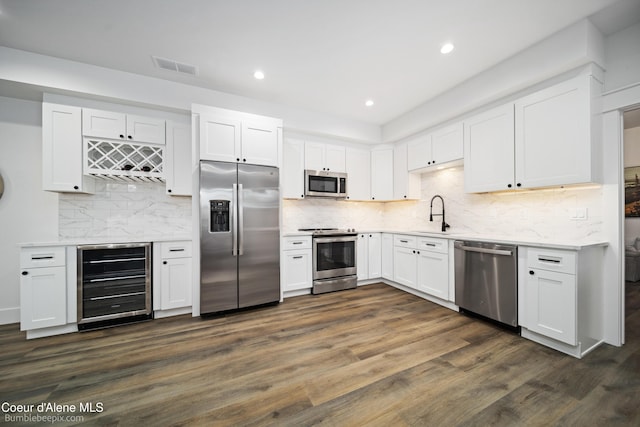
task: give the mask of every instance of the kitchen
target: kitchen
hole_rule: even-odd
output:
[[[611,229],[611,213],[603,209],[612,195],[610,187],[570,188],[506,193],[472,194],[464,192],[463,168],[420,174],[421,192],[417,201],[388,202],[369,201],[283,200],[283,233],[294,232],[301,228],[330,226],[368,231],[427,230],[437,231],[440,224],[428,222],[429,201],[434,194],[443,194],[447,211],[447,222],[452,225],[451,233],[482,234],[494,236],[515,235],[524,240],[561,238],[569,240],[592,236],[603,238]],[[135,193],[137,198],[155,200],[158,215],[144,219],[136,215],[136,210],[126,211],[117,206],[107,220],[78,221],[78,216],[88,209],[80,204],[90,202],[99,209],[100,203],[79,195],[62,196],[54,198],[52,194],[36,191],[40,184],[36,181],[32,187],[35,194],[29,203],[45,199],[44,205],[55,208],[36,211],[43,221],[37,221],[31,235],[24,238],[25,231],[15,243],[34,242],[98,235],[108,229],[108,237],[140,233],[141,223],[150,228],[171,224],[166,228],[178,238],[192,231],[192,227],[182,219],[191,202],[167,196],[151,184],[141,185],[134,190],[127,184],[105,184],[99,197],[127,199],[127,194]],[[62,72],[46,59],[3,48],[3,63],[37,62],[53,76]],[[314,135],[314,126],[308,126],[310,132],[285,132],[285,137],[320,143],[342,143],[341,139]],[[480,99],[501,84],[494,81],[493,86],[485,89],[486,74],[467,84],[465,89]],[[20,84],[43,84],[37,77],[24,76],[3,68],[2,79]],[[175,104],[187,104],[189,111],[194,100],[203,104],[201,93],[189,89],[176,96]],[[4,100],[9,110],[15,111],[22,107],[26,113],[14,122],[21,123],[34,112],[31,103],[15,101]],[[407,128],[414,126],[410,116],[387,127],[388,141],[404,139],[395,128],[404,122]],[[482,106],[456,106],[458,112],[449,116],[464,120]],[[11,277],[2,283],[14,283],[19,273],[17,260],[2,271],[11,272]],[[347,141],[344,145],[362,149],[364,145],[348,141],[358,127],[340,133]],[[447,122],[434,113],[432,123],[422,126],[427,132]],[[119,89],[108,89],[111,99],[130,99],[130,95]],[[110,77],[119,80],[138,83],[134,77],[111,73]],[[564,34],[570,38],[588,31],[584,26]],[[23,136],[32,130],[12,126],[11,131]],[[514,66],[528,58],[524,54],[503,67]],[[139,100],[150,105],[151,94],[140,94]],[[423,107],[423,112],[433,113],[437,103]],[[614,329],[610,343],[620,338],[620,331]],[[90,75],[79,64],[73,72]],[[521,80],[526,80],[533,72],[524,69]],[[14,298],[15,291],[9,289],[7,302]],[[508,81],[505,85],[518,86],[521,82]],[[10,303],[6,308],[13,311],[18,304]],[[571,62],[578,55],[557,61]],[[331,127],[331,119],[321,124],[326,128]],[[579,210],[586,213],[585,218],[578,219]],[[611,246],[619,236],[614,239],[604,238]],[[609,89],[626,86],[613,84]],[[66,81],[51,85],[69,85]],[[618,323],[614,314],[612,324]],[[616,37],[606,39],[613,43]],[[493,73],[501,73],[499,67]],[[621,105],[632,105],[636,101]],[[334,122],[333,129],[340,124]]]

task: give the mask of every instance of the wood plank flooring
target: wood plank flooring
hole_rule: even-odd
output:
[[[483,322],[467,317],[380,283],[349,291],[287,299],[281,305],[206,319],[183,316],[100,330],[27,341],[16,325],[0,325],[0,403],[21,404],[56,403],[61,404],[102,403],[104,411],[92,413],[53,412],[44,415],[83,415],[85,425],[126,425],[302,426],[315,425],[340,426],[489,426],[583,426],[640,425],[640,285],[627,284],[627,343],[621,348],[603,345],[580,361]],[[0,425],[35,425],[10,418],[0,410]]]

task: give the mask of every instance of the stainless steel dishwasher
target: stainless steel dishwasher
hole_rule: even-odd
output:
[[[477,314],[515,328],[518,324],[517,305],[517,246],[488,242],[466,241],[454,241],[455,275],[455,303],[464,311]]]

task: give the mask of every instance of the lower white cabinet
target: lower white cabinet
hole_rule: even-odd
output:
[[[365,280],[379,278],[382,276],[381,267],[381,262],[382,258],[381,233],[358,233],[357,252],[357,280]]]
[[[426,293],[448,301],[449,294],[448,273],[448,254],[419,249],[417,252],[418,257],[417,264],[417,289]]]
[[[393,238],[393,234],[385,233],[381,233],[381,274],[382,278],[389,280],[393,280],[394,276],[394,253]]]
[[[447,239],[427,238],[403,235],[395,235],[393,256],[394,270],[394,281],[414,289],[444,300],[449,300],[449,268],[448,243]]]
[[[394,281],[411,288],[416,289],[417,285],[417,259],[415,247],[416,243],[416,239],[414,236],[398,235],[394,235],[394,250],[393,254],[394,268]]]
[[[604,254],[602,246],[587,247],[580,250],[563,250],[520,246],[519,251],[519,266],[518,315],[522,336],[555,349],[577,357],[581,357],[602,342],[601,317],[603,313],[602,300],[602,258]]]
[[[192,253],[191,249],[192,245],[192,241],[177,241],[173,242],[154,242],[154,310],[170,310],[190,308],[192,304]]]
[[[59,247],[38,247],[22,248],[20,255],[21,276],[20,281],[20,301],[21,331],[65,325],[67,321],[67,284],[65,247]]]
[[[292,236],[283,238],[282,253],[282,280],[284,292],[307,290],[311,289],[313,284],[312,246],[311,236]]]

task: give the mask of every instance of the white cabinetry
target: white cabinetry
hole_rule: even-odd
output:
[[[393,168],[394,164],[393,159],[393,148],[386,148],[384,149],[374,149],[371,153],[371,200],[382,201],[393,200],[394,192],[394,188],[393,179],[394,175]]]
[[[283,145],[283,165],[281,173],[281,179],[282,197],[289,199],[304,199],[304,167],[305,157],[304,141],[289,138],[285,138]]]
[[[408,145],[407,143],[402,143],[394,146],[393,157],[393,197],[395,200],[416,199],[420,199],[420,192],[421,188],[420,175],[416,173],[410,173],[408,169],[408,155],[407,151]]]
[[[38,247],[22,248],[20,255],[21,276],[20,281],[20,303],[21,331],[65,325],[67,321],[67,291],[65,247]]]
[[[156,144],[165,144],[165,121],[161,119],[146,117],[115,112],[91,109],[86,108],[82,110],[82,135],[101,138],[128,140],[138,142]]]
[[[470,118],[464,122],[464,186],[466,192],[483,192],[509,189],[513,187],[514,173],[514,146],[513,142],[514,122],[513,104],[507,104]]]
[[[305,169],[318,171],[321,170],[346,173],[346,151],[345,147],[336,145],[311,142],[306,142],[305,147]]]
[[[401,284],[409,287],[415,289],[417,288],[417,259],[415,247],[416,247],[416,238],[413,236],[399,235],[394,235],[394,250],[393,254],[394,268],[394,281]]]
[[[192,297],[192,241],[176,241],[174,242],[155,242],[153,247],[154,259],[154,294],[154,317],[165,317],[169,315],[191,313]]]
[[[542,90],[505,105],[465,120],[464,138],[465,192],[482,192],[524,188],[533,188],[594,182],[601,181],[600,142],[594,99],[600,93],[600,84],[590,75],[582,75]]]
[[[390,280],[394,280],[394,253],[393,234],[385,233],[381,233],[381,274],[382,278]]]
[[[463,159],[463,126],[461,122],[453,125],[440,129],[430,134],[423,135],[413,140],[408,143],[408,170],[413,171],[427,168]]]
[[[394,281],[416,290],[445,301],[449,301],[449,276],[448,243],[447,239],[442,239],[401,235],[395,235],[393,256],[394,266]]]
[[[519,247],[519,323],[522,328],[522,336],[579,358],[602,341],[601,318],[603,312],[602,303],[602,257],[604,253],[602,247],[591,247],[576,251],[529,247]]]
[[[229,111],[224,114],[206,113],[200,113],[199,120],[199,132],[200,160],[207,160],[244,163],[271,166],[278,166],[278,134],[279,120],[266,118],[250,118],[242,114]]]
[[[43,102],[42,111],[43,153],[42,161],[43,173],[43,189],[48,191],[65,192],[94,193],[95,188],[94,177],[83,176],[82,119],[82,109],[78,107]]]
[[[302,291],[307,294],[313,285],[312,244],[312,240],[311,236],[292,236],[283,238],[282,265],[282,276],[283,290],[285,294],[295,291]]]
[[[371,158],[369,150],[352,148],[346,148],[346,171],[348,176],[347,193],[347,199],[352,200],[370,200],[371,196]]]
[[[357,252],[357,280],[364,280],[380,278],[382,274],[382,264],[381,266],[382,256],[381,233],[358,233]]]
[[[165,167],[166,190],[167,194],[175,196],[190,196],[192,193],[192,161],[191,126],[189,125],[172,122],[167,122],[167,143]]]

